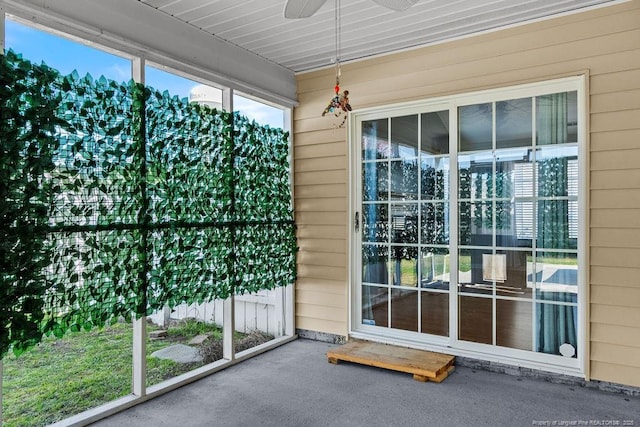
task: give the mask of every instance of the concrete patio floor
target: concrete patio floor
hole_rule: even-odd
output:
[[[465,426],[600,425],[640,426],[640,397],[617,394],[571,385],[549,383],[539,379],[513,376],[460,367],[442,383],[421,383],[413,380],[411,375],[347,363],[328,364],[325,352],[334,345],[321,342],[299,339],[210,376],[98,422],[95,426],[328,426],[419,426],[432,425]]]

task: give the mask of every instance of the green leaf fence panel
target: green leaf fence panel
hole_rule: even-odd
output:
[[[123,84],[102,78],[95,80],[89,75],[82,78],[74,73],[63,77],[58,88],[62,100],[57,113],[66,123],[66,127],[58,129],[56,136],[59,145],[55,159],[56,168],[54,178],[56,194],[51,215],[52,226],[71,228],[75,226],[85,227],[98,225],[110,228],[117,224],[132,226],[137,224],[142,198],[139,189],[142,178],[140,174],[141,160],[138,155],[140,142],[134,140],[132,132],[133,106],[133,83]]]
[[[151,278],[148,290],[148,314],[167,306],[174,307],[182,303],[201,303],[219,298],[224,299],[231,295],[232,282],[228,262],[231,256],[230,233],[228,227],[180,227],[153,231],[150,236],[151,264],[150,274]]]
[[[2,222],[0,248],[0,358],[11,348],[17,354],[38,343],[44,334],[62,335],[67,331],[87,330],[121,318],[127,319],[184,303],[196,303],[289,284],[295,280],[296,235],[290,194],[288,133],[260,126],[239,115],[213,110],[130,81],[123,83],[73,74],[64,76],[43,64],[35,65],[9,50],[0,60],[1,98],[0,218]]]
[[[292,283],[295,278],[295,260],[296,244],[289,184],[290,180],[288,134],[279,129],[260,126],[244,117],[236,115],[234,119],[234,217],[238,226],[234,227],[235,285],[234,293],[239,294],[256,292],[263,289],[272,289],[281,284]]]
[[[273,223],[269,224],[249,225],[236,228],[235,245],[236,266],[235,271],[236,286],[234,290],[236,294],[251,293],[266,289],[273,289],[278,286],[291,283],[295,280],[296,252],[296,241],[295,228],[293,224],[286,224]]]
[[[47,268],[48,287],[45,306],[47,319],[42,331],[61,337],[67,330],[76,331],[83,329],[88,330],[95,326],[102,327],[110,320],[121,317],[127,319],[136,312],[140,299],[137,279],[142,268],[140,243],[141,239],[140,230],[108,230],[104,231],[60,232],[49,233],[50,239],[53,243],[51,263]]]
[[[209,223],[223,221],[230,207],[231,199],[232,172],[227,166],[233,154],[230,138],[229,114],[212,110],[207,107],[189,103],[184,99],[156,91],[151,93],[147,100],[146,115],[147,139],[147,197],[149,197],[151,221],[155,223]]]
[[[0,358],[4,356],[11,346],[17,355],[41,340],[42,334],[40,326],[44,319],[44,300],[47,289],[44,268],[48,265],[51,253],[46,237],[40,229],[48,223],[48,208],[54,191],[50,177],[55,168],[53,160],[57,144],[54,134],[61,121],[55,113],[60,100],[58,94],[53,91],[59,73],[45,66],[35,66],[11,51],[0,62],[0,279]]]
[[[289,147],[288,134],[279,129],[259,126],[254,122],[236,114],[234,123],[235,127],[234,153],[235,209],[236,220],[257,221],[291,221],[293,217],[290,194]]]

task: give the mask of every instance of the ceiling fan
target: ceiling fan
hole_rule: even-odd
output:
[[[292,19],[307,18],[313,15],[327,0],[287,0],[284,11],[285,18]],[[407,9],[416,3],[419,0],[372,0],[376,3],[382,6],[395,11],[402,11]]]

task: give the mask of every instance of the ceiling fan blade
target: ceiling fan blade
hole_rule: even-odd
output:
[[[382,6],[395,11],[402,11],[407,9],[414,5],[419,0],[372,0],[376,3]]]
[[[284,11],[284,17],[290,19],[308,18],[314,14],[327,0],[287,0]]]

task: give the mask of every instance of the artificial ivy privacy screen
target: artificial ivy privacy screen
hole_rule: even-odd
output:
[[[9,50],[1,60],[0,185],[0,358],[11,348],[17,354],[40,341],[44,334],[55,334],[101,326],[115,318],[147,315],[167,305],[201,302],[289,284],[294,280],[296,243],[289,186],[289,148],[287,132],[259,125],[239,115],[210,109],[133,82],[122,83],[73,74],[64,76],[43,64],[35,65]]]

